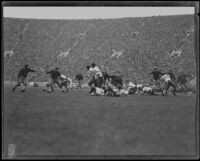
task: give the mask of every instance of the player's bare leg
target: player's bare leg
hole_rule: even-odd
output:
[[[22,83],[22,86],[20,87],[22,87],[20,92],[22,93],[25,92],[25,84]]]
[[[173,95],[176,96],[176,92],[175,94],[176,90],[176,87],[174,83],[170,81],[169,82],[168,80],[167,85],[166,91],[168,91],[169,87],[172,86],[173,88]]]
[[[19,85],[20,87],[21,82],[20,84],[16,84],[15,87],[12,88],[12,90],[14,93],[16,89]]]
[[[59,81],[57,80],[52,81],[56,84],[57,84],[57,85],[62,91],[62,87]]]
[[[176,83],[175,85],[172,81],[173,93],[174,94],[172,95],[177,96],[176,93]]]
[[[165,94],[167,96],[168,89],[169,87],[169,83],[167,82],[165,82],[165,86],[162,92],[163,97]]]
[[[183,89],[187,96],[189,96],[188,88],[186,84],[181,84],[181,88]]]
[[[17,83],[12,89],[13,92],[15,92],[16,88],[20,86],[22,82],[21,78],[18,78]]]
[[[22,86],[20,93],[21,91],[21,93],[25,92],[25,88],[27,85],[27,84],[23,78],[22,80],[22,84],[21,82]]]

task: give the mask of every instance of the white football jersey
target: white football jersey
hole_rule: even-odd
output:
[[[64,75],[59,76],[62,78],[60,79],[66,79],[68,78]]]
[[[100,70],[96,65],[94,68],[90,68],[89,71],[89,73],[93,76],[102,76],[102,74]]]
[[[122,95],[128,95],[129,93],[129,91],[124,89],[123,89],[119,91],[119,94]]]
[[[128,85],[128,87],[133,87],[133,88],[137,86],[133,83],[131,82],[129,82]]]
[[[150,87],[143,87],[142,91],[145,92],[151,92],[153,89]]]
[[[99,95],[104,95],[104,90],[100,88],[96,87],[96,94]]]
[[[161,78],[162,80],[167,81],[171,81],[170,75],[168,74],[164,74]]]

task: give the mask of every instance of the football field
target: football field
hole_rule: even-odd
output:
[[[58,90],[53,93],[44,93],[40,87],[27,89],[25,93],[20,93],[18,88],[14,94],[9,87],[4,87],[3,117],[4,147],[4,154],[8,154],[8,148],[9,144],[15,144],[15,154],[18,156],[45,155],[191,155],[195,154],[195,113],[196,95],[187,96],[178,92],[177,97],[171,96],[144,96],[132,95],[120,97],[96,96],[90,96],[87,89],[77,89],[64,94]]]

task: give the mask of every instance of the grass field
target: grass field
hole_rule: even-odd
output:
[[[179,93],[177,97],[169,96],[140,96],[132,95],[124,97],[104,97],[90,96],[86,89],[79,89],[63,94],[60,90],[50,94],[42,92],[42,88],[30,88],[24,93],[20,93],[18,89],[15,93],[12,93],[10,87],[4,87],[4,154],[7,154],[8,144],[16,144],[16,156],[44,155],[191,155],[195,154],[195,109],[196,95],[187,96]]]

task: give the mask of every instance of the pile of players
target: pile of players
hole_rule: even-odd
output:
[[[153,68],[155,69],[149,74],[152,74],[154,79],[154,86],[151,86],[139,84],[135,84],[127,80],[124,84],[120,83],[120,80],[119,82],[114,84],[112,79],[115,79],[111,77],[108,77],[108,79],[106,79],[104,74],[102,74],[99,68],[93,63],[91,67],[87,65],[87,67],[90,77],[92,77],[91,81],[89,83],[90,88],[90,92],[92,95],[96,95],[101,96],[99,95],[117,96],[133,94],[144,95],[142,94],[155,95],[155,90],[158,89],[160,90],[163,96],[168,95],[169,88],[172,87],[173,89],[173,95],[176,96],[177,85],[178,86],[189,96],[188,88],[186,82],[187,84],[187,79],[185,78],[189,77],[192,78],[192,76],[184,74],[183,71],[180,71],[180,74],[176,80],[175,76],[172,71],[172,70],[167,71],[169,72],[159,72],[157,68]],[[104,83],[99,85],[98,83],[100,78],[100,82],[104,80]],[[95,81],[97,82],[95,86]]]

